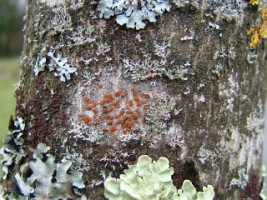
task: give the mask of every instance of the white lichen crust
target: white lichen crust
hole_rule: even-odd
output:
[[[107,19],[115,15],[117,23],[121,25],[125,24],[129,28],[137,29],[138,30],[144,28],[146,25],[143,20],[147,20],[151,22],[156,22],[156,16],[162,15],[166,11],[170,11],[170,5],[168,0],[101,0],[99,3],[98,9],[100,12],[100,17],[103,18],[103,17]]]

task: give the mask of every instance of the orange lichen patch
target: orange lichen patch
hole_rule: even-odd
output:
[[[140,115],[136,112],[135,111],[132,115],[133,119],[137,120],[138,119]]]
[[[104,100],[102,100],[98,103],[101,105],[107,104],[106,103],[106,101]]]
[[[114,126],[112,126],[109,128],[110,132],[115,132],[117,129],[117,127],[113,125]]]
[[[110,125],[114,124],[113,123],[113,120],[109,120],[107,124]]]
[[[259,33],[256,31],[255,31],[252,36],[250,42],[250,47],[255,47],[259,42]]]
[[[83,96],[83,101],[87,103],[90,103],[90,99],[89,96],[85,96],[84,98]]]
[[[144,110],[147,110],[151,107],[149,105],[145,105],[144,108]]]
[[[262,38],[266,38],[267,36],[267,24],[261,24],[259,27],[259,36]]]
[[[96,107],[95,107],[91,110],[95,113],[99,112],[98,111]]]
[[[103,105],[102,112],[105,114],[109,113],[109,111],[108,107],[104,106]]]
[[[113,101],[114,99],[113,95],[111,94],[106,94],[105,97],[107,99],[109,99]]]
[[[128,105],[132,107],[134,105],[134,101],[132,99],[128,101]]]
[[[119,106],[120,102],[119,100],[115,100],[117,101],[113,102],[113,106],[117,108]]]
[[[120,97],[121,92],[120,91],[116,91],[114,94],[114,96],[119,97]]]
[[[134,100],[138,102],[140,101],[140,97],[138,96],[134,96]]]
[[[250,44],[249,42],[250,47],[254,47],[259,43],[261,38],[267,38],[267,7],[266,7],[262,9],[262,14],[261,16],[263,21],[262,24],[261,24],[255,28],[256,27],[252,26],[247,30],[247,35],[251,35]],[[254,0],[250,0],[251,3]]]
[[[142,102],[141,101],[137,101],[136,104],[139,108],[140,107],[142,106]]]
[[[133,122],[129,120],[128,119],[125,123],[125,127],[130,129],[132,126],[132,124]]]
[[[127,116],[126,117],[127,120],[132,120],[132,116],[129,115]]]
[[[130,89],[133,94],[134,95],[138,94],[138,91],[133,87],[130,88]]]
[[[145,98],[143,101],[142,99],[142,104],[146,104],[147,102],[147,100]]]
[[[127,109],[126,114],[132,114],[134,112],[132,110],[128,110]]]
[[[85,122],[89,124],[89,122],[90,124],[92,120],[91,119],[89,116],[82,116],[80,119]]]
[[[106,119],[113,119],[112,115],[108,114],[106,115]]]
[[[82,97],[86,103],[85,109],[94,111],[94,116],[91,118],[85,115],[80,119],[85,122],[90,126],[97,125],[102,127],[104,132],[108,132],[113,133],[113,132],[126,134],[130,132],[134,128],[136,124],[144,123],[146,112],[149,108],[150,98],[151,98],[149,94],[142,92],[142,93],[133,87],[131,87],[127,90],[125,89],[113,91],[107,91],[101,94],[102,99],[101,97],[98,101],[92,102],[92,99],[89,100],[89,96]],[[104,87],[104,85],[101,86]]]
[[[95,104],[90,104],[85,107],[87,108],[85,109],[90,110],[96,106]]]
[[[121,94],[121,97],[126,97],[127,95],[127,93],[125,92]]]
[[[145,93],[141,93],[141,96],[148,99],[150,98],[150,95]]]
[[[100,83],[98,85],[99,88],[103,88],[104,85]]]

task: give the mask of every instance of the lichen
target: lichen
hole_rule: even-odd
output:
[[[143,155],[138,158],[138,162],[134,165],[130,165],[128,169],[124,171],[124,174],[121,174],[119,179],[117,179],[110,177],[106,179],[104,184],[105,188],[105,197],[111,200],[119,199],[128,200],[134,199],[139,200],[150,200],[154,199],[171,200],[212,200],[215,194],[213,190],[212,186],[204,187],[202,192],[197,192],[194,186],[188,179],[183,182],[182,188],[177,191],[176,187],[173,185],[171,177],[173,173],[173,169],[169,167],[169,163],[168,158],[162,157],[157,161],[153,161],[148,155]]]
[[[213,11],[217,18],[217,21],[221,21],[224,19],[228,21],[233,21],[237,22],[237,24],[241,25],[243,21],[245,16],[244,12],[247,6],[247,4],[245,1],[241,0],[208,0],[206,4],[207,4],[206,7]]]
[[[74,73],[76,73],[76,68],[71,66],[68,62],[67,60],[68,59],[63,57],[59,54],[55,53],[55,50],[50,50],[47,54],[47,59],[46,57],[38,58],[36,59],[36,63],[34,67],[35,76],[39,75],[39,73],[43,71],[47,68],[50,72],[53,72],[54,76],[59,76],[61,81],[64,82],[67,80],[70,80],[70,75]],[[48,60],[49,58],[49,62]]]
[[[238,76],[238,74],[230,74],[228,78],[228,82],[226,84],[224,83],[219,83],[219,90],[220,88],[219,94],[220,96],[225,98],[224,104],[228,110],[233,111],[235,104],[235,99],[237,96],[240,89],[240,88],[239,84],[237,80]]]
[[[247,31],[247,35],[250,36],[251,34],[251,37],[249,45],[251,48],[255,48],[259,43],[261,40],[262,39],[267,38],[267,13],[267,7],[263,7],[261,13],[261,17],[262,23],[258,25],[252,25]]]
[[[82,199],[86,198],[79,192],[85,187],[84,182],[82,179],[82,173],[77,171],[70,171],[69,169],[73,162],[67,160],[63,160],[59,163],[56,163],[53,155],[46,152],[51,148],[40,142],[36,149],[30,149],[33,154],[33,159],[29,162],[27,162],[20,166],[20,171],[16,173],[15,177],[17,184],[19,190],[22,195],[20,195],[16,198],[33,198],[33,197],[37,199],[42,198],[65,199],[69,198]],[[30,173],[27,172],[30,171]]]
[[[194,6],[195,8],[199,8],[199,2],[200,4],[199,0],[174,0],[175,5],[179,8],[184,7],[190,5]]]
[[[250,4],[254,6],[257,5],[259,5],[259,0],[250,0],[249,3]]]
[[[19,164],[23,157],[25,157],[24,146],[24,141],[23,137],[25,125],[22,118],[18,116],[17,116],[15,120],[12,119],[10,120],[9,131],[7,134],[6,138],[3,145],[0,150],[0,153],[2,156],[1,162],[3,174],[3,179],[7,179],[9,172],[10,167]]]
[[[157,60],[153,60],[149,58],[145,58],[144,60],[140,61],[136,61],[128,59],[124,59],[123,62],[123,66],[124,70],[123,75],[126,78],[130,78],[135,82],[148,80],[153,79],[159,77],[166,77],[171,80],[175,80],[179,79],[183,80],[187,80],[189,75],[193,74],[192,73],[190,69],[191,67],[191,63],[192,62],[188,61],[183,64],[179,65],[173,65],[167,66],[163,65],[166,63],[166,57],[165,59]]]
[[[129,28],[137,29],[138,30],[144,28],[146,24],[142,21],[147,20],[151,22],[156,22],[156,16],[162,15],[164,11],[169,11],[171,6],[170,5],[168,0],[123,0],[125,1],[117,0],[100,0],[98,7],[98,9],[100,12],[100,17],[103,18],[103,17],[107,19],[114,15],[116,16],[116,20],[118,24],[122,25],[127,24],[125,25]]]
[[[249,180],[249,177],[244,168],[242,168],[238,170],[238,178],[233,178],[231,181],[230,186],[233,187],[231,186],[236,186],[242,189],[244,189],[244,188],[247,184]]]
[[[209,150],[204,148],[202,145],[197,154],[199,161],[203,164],[207,163],[205,162],[210,160],[213,159],[213,155],[214,156],[212,152],[212,151]]]

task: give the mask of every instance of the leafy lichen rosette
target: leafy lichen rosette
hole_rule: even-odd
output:
[[[100,12],[100,17],[108,19],[112,16],[116,16],[116,20],[118,24],[122,25],[126,24],[127,28],[134,28],[138,30],[144,28],[145,26],[144,20],[147,20],[151,22],[156,22],[156,16],[162,15],[166,11],[170,11],[171,6],[168,0],[100,0],[98,8]]]

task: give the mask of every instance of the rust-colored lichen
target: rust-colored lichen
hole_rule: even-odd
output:
[[[98,125],[102,126],[103,132],[108,132],[112,133],[114,132],[126,134],[132,130],[134,126],[144,120],[146,112],[149,108],[148,102],[149,104],[150,95],[146,93],[140,93],[135,87],[131,87],[127,90],[126,88],[122,93],[120,89],[113,92],[108,91],[107,94],[105,91],[101,98],[95,101],[88,96],[83,97],[84,106],[85,110],[93,111],[94,115],[93,118],[83,114],[80,119],[89,126]],[[106,87],[102,84],[102,88]]]

